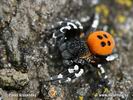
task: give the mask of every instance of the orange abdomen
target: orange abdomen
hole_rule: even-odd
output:
[[[97,55],[102,55],[103,56],[108,55],[112,53],[115,46],[115,43],[113,38],[109,33],[102,31],[97,31],[92,33],[88,36],[87,40],[87,44],[92,54]]]

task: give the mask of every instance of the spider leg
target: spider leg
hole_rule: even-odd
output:
[[[66,70],[55,76],[50,78],[51,82],[52,81],[58,80],[59,83],[65,83],[69,82],[74,79],[79,77],[84,73],[84,69],[79,67],[78,65],[74,65],[73,67],[69,68]]]
[[[107,74],[106,76],[105,71],[101,64],[98,64],[97,66],[100,71],[101,75],[101,76],[103,79],[107,79]]]
[[[78,28],[82,30],[83,28],[83,27],[79,21],[75,20],[71,20],[71,22],[75,24]]]
[[[80,33],[83,28],[84,27],[80,24],[81,23],[75,20],[66,20],[61,22],[59,24],[58,30],[53,35],[53,37],[56,41],[57,46],[60,51],[61,54],[63,59],[63,64],[68,67],[68,66],[72,66],[71,67],[57,75],[50,78],[51,81],[58,80],[59,80],[60,83],[67,82],[71,81],[71,80],[80,76],[84,73],[84,69],[79,67],[81,64],[76,63],[69,59],[73,59],[74,55],[74,54],[76,51],[73,53],[73,51],[69,49],[69,45],[71,48],[71,45],[75,46],[75,42],[78,43],[80,42],[77,40],[80,36]]]
[[[55,29],[59,31],[55,32],[54,32],[52,37],[55,38],[53,39],[59,38],[63,36],[65,36],[66,31],[73,30],[74,29],[78,30],[76,29],[82,30],[83,28],[83,27],[79,21],[75,20],[70,20],[66,19],[66,20],[58,22],[57,21],[57,25],[53,28],[51,29]]]
[[[67,18],[67,20],[59,22],[59,24],[56,30],[57,30],[57,31],[53,33],[52,37],[55,43],[57,43],[58,47],[63,43],[69,40],[66,39],[73,38],[76,36],[80,36],[81,31],[83,28],[83,27],[79,21],[73,20],[68,20]]]
[[[109,61],[113,61],[118,58],[118,54],[114,53],[115,54],[110,55],[105,58],[105,60],[109,62]]]
[[[70,31],[69,33],[69,31],[77,30],[79,31],[76,31],[76,34],[75,33],[74,31],[73,34],[74,34],[76,35],[78,33],[80,33],[79,29],[80,30],[84,29],[83,28],[83,27],[79,21],[75,20],[68,20],[68,19],[64,21],[60,24],[59,33],[59,34],[64,33],[64,34],[66,37],[67,39],[67,34],[70,33],[69,35],[72,35]]]
[[[98,64],[97,67],[100,71],[100,74],[101,78],[99,83],[100,85],[104,85],[109,86],[110,84],[109,85],[108,77],[105,73],[105,71],[103,67],[102,68],[102,64]],[[108,62],[111,61],[113,61],[118,58],[118,54],[113,54],[108,56],[104,59]]]
[[[85,35],[88,35],[89,33],[96,31],[97,28],[99,24],[99,14],[95,13],[92,18],[89,20],[92,21],[92,23],[90,27],[89,31],[86,32]],[[92,20],[93,20],[93,21]]]
[[[91,26],[91,30],[94,31],[95,31],[99,23],[99,14],[95,14],[94,16],[94,20]]]
[[[59,29],[61,33],[65,33],[67,29],[68,30],[77,29],[81,29],[82,31],[83,27],[79,21],[75,20],[67,20],[69,19],[66,20],[61,22],[60,24],[60,28]]]
[[[105,71],[103,67],[102,68],[102,64],[98,64],[97,67],[99,70],[99,75],[100,79],[98,85],[97,83],[98,87],[104,87],[102,86],[109,87],[110,87],[108,79],[108,77],[105,73]]]
[[[84,71],[84,69],[82,68],[80,69],[78,70],[80,71],[77,71],[70,76],[66,78],[68,79],[66,80],[64,81],[66,82],[70,82],[70,81],[79,77],[83,75]]]
[[[69,63],[71,62],[71,64],[68,65],[76,64],[72,67],[71,68],[67,68],[69,69],[65,71],[60,74],[58,74],[63,76],[63,77],[60,81],[61,83],[70,82],[70,81],[79,77],[82,76],[82,75],[84,72],[83,64],[84,65],[90,66],[90,64],[89,64],[83,59],[78,58],[78,59],[73,60],[73,63],[70,59],[69,61],[68,59]]]
[[[109,88],[110,86],[108,78],[108,76],[107,76],[103,67],[102,64],[97,64],[97,67],[99,71],[98,70],[99,74],[100,80],[98,84],[98,87],[102,87],[105,86]],[[104,57],[105,61],[110,62],[108,61],[112,61],[118,58],[118,54],[114,54],[110,55],[105,58]]]
[[[76,66],[73,66],[64,71],[57,75],[50,78],[52,80],[59,80],[67,77],[73,73],[76,73],[74,72],[79,70],[79,66],[78,65],[74,65]]]

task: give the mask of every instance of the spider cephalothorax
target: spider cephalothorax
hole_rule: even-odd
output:
[[[85,67],[87,67],[89,71],[92,67],[94,67],[98,69],[100,73],[99,84],[103,84],[107,80],[107,76],[105,75],[105,71],[103,67],[102,68],[102,63],[114,60],[117,56],[116,54],[112,54],[113,50],[115,45],[113,37],[108,33],[103,31],[96,31],[99,21],[99,17],[97,14],[92,18],[94,19],[90,19],[92,23],[89,25],[90,29],[89,28],[87,32],[83,32],[83,27],[79,21],[71,20],[60,21],[59,26],[56,30],[57,30],[53,35],[53,37],[56,41],[56,45],[62,57],[62,61],[64,66],[67,66],[64,68],[68,68],[66,70],[55,76],[50,78],[50,80],[58,80],[59,83],[69,82],[74,79],[81,76],[85,71]]]

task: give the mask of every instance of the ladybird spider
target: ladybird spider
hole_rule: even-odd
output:
[[[56,41],[56,45],[59,50],[62,57],[62,60],[63,64],[67,69],[62,72],[59,74],[50,78],[51,81],[55,81],[61,83],[69,82],[76,78],[80,77],[85,71],[85,67],[87,66],[88,70],[94,67],[98,69],[100,73],[100,77],[99,84],[103,85],[103,83],[108,84],[107,81],[107,75],[105,75],[105,71],[102,65],[103,62],[106,62],[115,60],[118,56],[117,54],[113,54],[112,52],[114,48],[114,44],[115,45],[113,37],[108,33],[103,31],[96,31],[97,27],[99,23],[99,16],[100,15],[96,14],[88,21],[92,23],[88,26],[90,27],[87,32],[83,32],[83,27],[79,21],[73,20],[67,20],[59,22],[59,24],[58,28],[55,29],[58,30],[54,33],[53,34],[53,39],[57,40]]]

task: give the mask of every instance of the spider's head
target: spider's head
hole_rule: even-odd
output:
[[[102,56],[104,56],[112,54],[113,50],[115,46],[115,43],[113,38],[109,33],[102,31],[94,31],[96,32],[92,32],[87,38],[87,44],[92,54]]]

